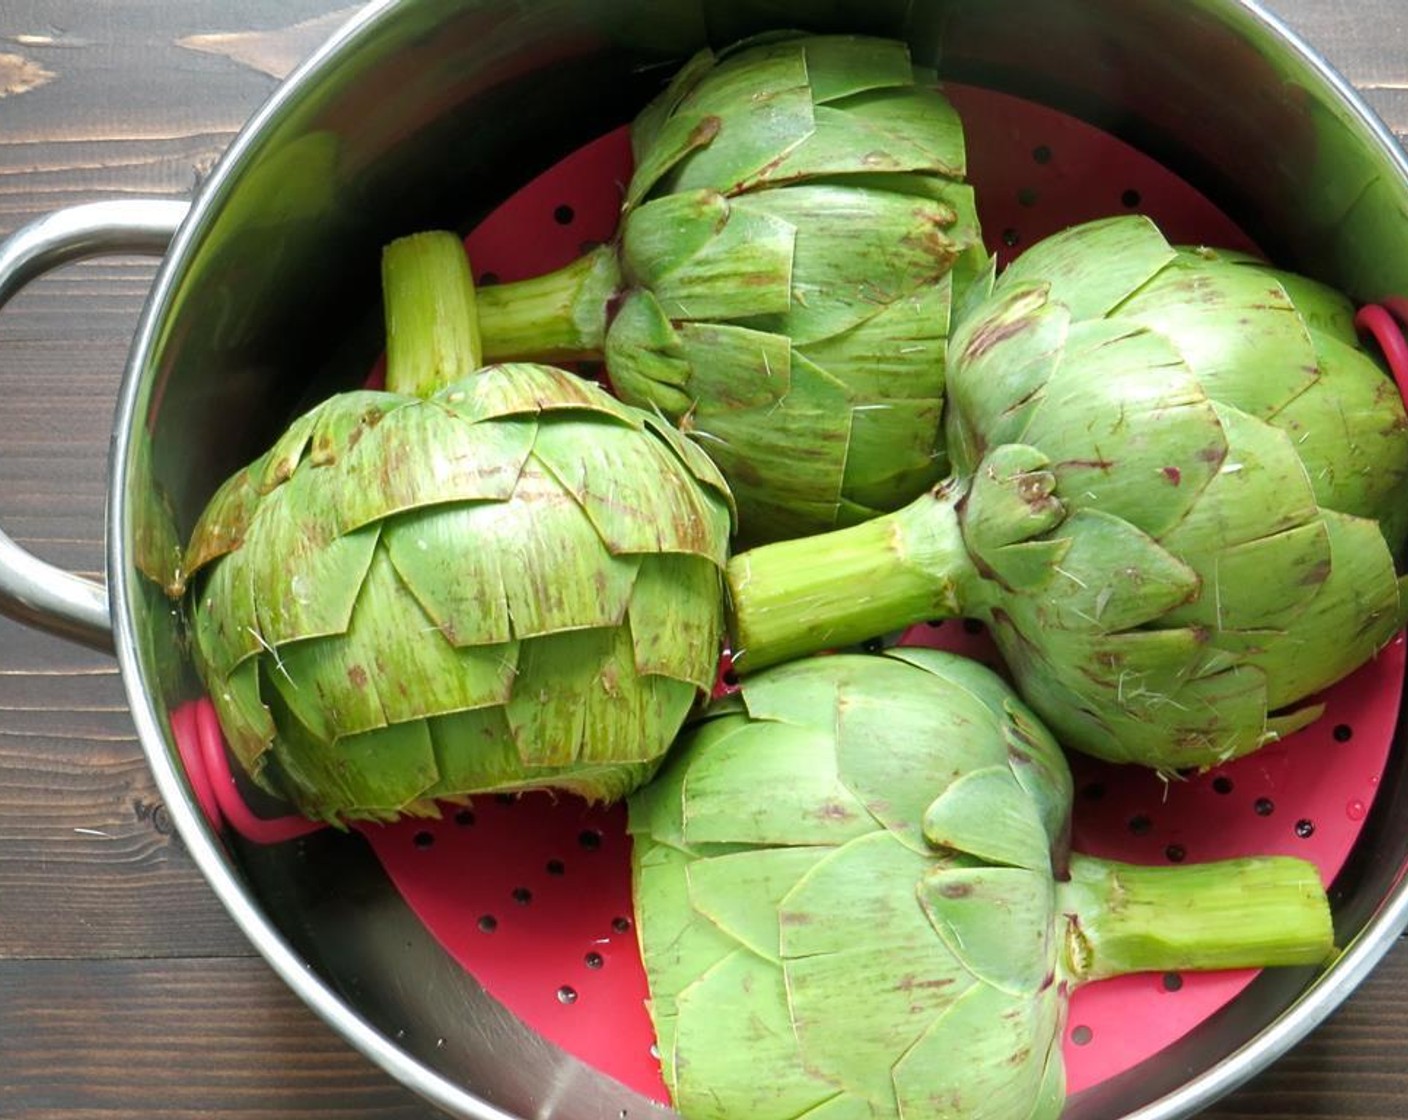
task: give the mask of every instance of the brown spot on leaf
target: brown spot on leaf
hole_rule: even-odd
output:
[[[710,143],[719,133],[722,127],[722,119],[715,115],[710,115],[701,119],[691,132],[688,143],[691,148],[704,146]]]
[[[952,899],[968,898],[973,892],[971,883],[961,882],[956,883],[950,882],[945,882],[940,885],[939,892],[942,897]]]
[[[56,75],[36,62],[19,54],[6,52],[0,54],[0,97],[23,94],[48,83]]]
[[[1326,558],[1313,565],[1302,577],[1299,582],[1304,586],[1315,586],[1323,583],[1330,577],[1331,565],[1330,559]]]
[[[1162,469],[1162,473],[1167,480],[1176,487],[1181,483],[1181,472],[1177,466],[1167,466]]]
[[[368,675],[365,669],[357,664],[349,668],[347,672],[348,679],[353,686],[359,689],[365,688],[368,682]]]

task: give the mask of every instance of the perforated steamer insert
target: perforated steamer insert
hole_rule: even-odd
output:
[[[631,918],[630,853],[623,807],[593,808],[574,798],[534,794],[517,798],[481,797],[468,806],[446,805],[441,819],[358,826],[408,905],[450,955],[527,1025],[565,1050],[640,1093],[666,1103],[645,1005],[647,988]],[[1406,648],[1402,634],[1372,662],[1324,694],[1325,715],[1310,728],[1231,764],[1169,783],[1148,771],[1071,757],[1076,779],[1074,845],[1085,853],[1139,863],[1200,862],[1239,855],[1292,854],[1314,861],[1328,884],[1343,866],[1371,806],[1388,758],[1403,686]],[[1255,246],[1201,195],[1149,158],[1082,122],[1031,103],[977,88],[946,86],[966,125],[970,176],[990,249],[1004,264],[1026,246],[1070,224],[1122,212],[1141,211],[1157,221],[1171,241],[1255,251]],[[466,238],[479,283],[523,279],[562,266],[615,232],[631,156],[623,127],[576,151],[505,202]],[[1195,1027],[1239,995],[1256,974],[1239,972],[1129,976],[1081,987],[1072,1000],[1064,1043],[1071,1093],[1131,1069]],[[319,826],[300,818],[258,819],[239,797],[212,706],[201,700],[173,713],[173,730],[194,791],[207,817],[257,843],[289,843]],[[965,652],[1000,668],[994,648],[974,623],[952,621],[913,627],[897,641]],[[1408,303],[1391,302],[1361,312],[1358,325],[1384,349],[1403,385],[1408,358],[1398,322],[1408,323]],[[717,691],[731,687],[725,662]]]

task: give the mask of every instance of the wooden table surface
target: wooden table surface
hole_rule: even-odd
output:
[[[113,660],[0,619],[0,1118],[150,1118],[160,1116],[426,1118],[437,1114],[355,1053],[292,997],[238,933],[182,848],[143,761]],[[189,196],[240,126],[290,68],[355,9],[331,0],[7,0],[0,7],[0,235],[57,206],[107,198]],[[0,317],[0,524],[24,545],[73,570],[96,574],[101,568],[106,458],[114,395],[153,264],[127,259],[73,266],[23,292]],[[1207,1114],[1219,1120],[1250,1116],[1384,1120],[1408,1118],[1408,946],[1400,946],[1335,1016],[1285,1059]],[[1408,0],[1269,0],[1269,5],[1329,56],[1403,139],[1408,136]]]

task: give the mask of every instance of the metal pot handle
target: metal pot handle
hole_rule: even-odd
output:
[[[32,280],[66,263],[93,257],[126,254],[163,255],[190,208],[186,201],[132,200],[86,204],[58,210],[21,227],[0,245],[0,308]],[[0,611],[29,625],[109,652],[113,649],[108,589],[101,583],[74,574],[37,558],[0,530]]]

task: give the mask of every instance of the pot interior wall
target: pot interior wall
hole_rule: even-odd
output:
[[[283,91],[208,184],[152,307],[154,341],[135,370],[145,431],[126,433],[138,446],[119,528],[130,540],[181,540],[221,479],[261,452],[295,412],[333,390],[360,382],[382,345],[378,291],[380,246],[395,236],[425,227],[467,228],[536,173],[589,139],[626,121],[688,53],[772,27],[865,32],[909,38],[918,61],[937,65],[943,77],[1026,96],[1082,117],[1157,157],[1211,197],[1277,260],[1370,299],[1408,289],[1408,181],[1367,122],[1336,97],[1326,79],[1249,8],[1224,0],[829,0],[536,0],[532,4],[412,0],[378,7],[337,48]],[[288,937],[349,1004],[418,1059],[501,1107],[527,1116],[640,1116],[649,1106],[596,1085],[576,1063],[520,1031],[445,961],[404,909],[357,837],[323,836],[277,849],[233,851],[250,889]],[[1266,982],[1172,1062],[1078,1109],[1081,1115],[1119,1116],[1217,1060],[1285,1008],[1301,985],[1300,978]],[[1405,863],[1408,790],[1386,781],[1366,845],[1339,885],[1339,918],[1345,938],[1363,927]],[[196,694],[170,606],[149,579],[127,572],[145,687],[158,714]]]

